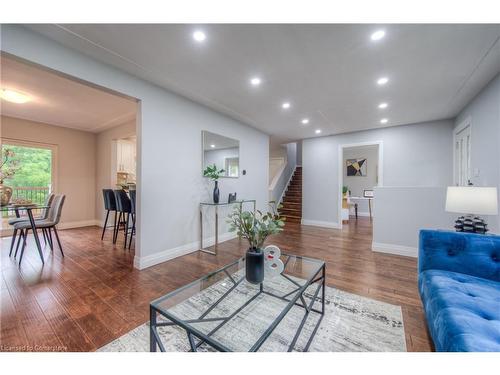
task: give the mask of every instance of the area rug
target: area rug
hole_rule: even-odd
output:
[[[405,338],[401,307],[345,292],[328,286],[325,295],[325,313],[308,351],[315,352],[406,351]],[[250,306],[215,334],[223,337],[225,345],[235,351],[247,351],[258,338],[268,325],[268,321],[279,314],[283,307],[282,301],[264,296],[254,306]],[[260,349],[261,352],[286,352],[304,314],[304,308],[293,307]],[[98,350],[105,352],[140,352],[149,351],[149,324],[145,323]],[[205,310],[205,308],[228,288],[227,283],[218,283],[173,308],[190,314],[194,317]],[[185,331],[177,326],[157,328],[166,351],[187,352],[190,348]],[[294,347],[294,351],[303,351],[319,317],[318,313],[309,315],[299,339]],[[252,286],[244,287],[237,292],[234,298],[227,301],[225,307],[221,303],[220,310],[233,309],[248,297],[247,293],[252,293]],[[202,345],[198,351],[213,351],[209,346]],[[306,292],[308,298],[313,298],[314,290]],[[253,319],[244,319],[250,315]]]

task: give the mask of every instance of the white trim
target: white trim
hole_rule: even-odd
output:
[[[281,194],[280,198],[277,203],[280,204],[281,204],[284,196],[293,177],[296,171],[296,166],[295,166],[293,171],[290,176]]]
[[[194,252],[199,251],[200,247],[200,241],[196,241],[191,243],[185,244],[174,248],[168,249],[147,256],[141,257],[135,254],[134,261],[134,268],[141,270],[173,259]],[[237,233],[229,232],[219,236],[219,244],[232,239],[237,238]],[[212,246],[215,242],[215,237],[204,239],[204,247]]]
[[[418,249],[414,247],[411,247],[399,245],[372,242],[372,251],[377,252],[386,253],[403,256],[414,257],[418,257]]]
[[[343,170],[343,152],[344,148],[358,147],[374,145],[378,145],[378,182],[377,187],[383,187],[383,140],[378,141],[372,141],[362,142],[347,144],[339,144],[338,149],[338,216],[339,228],[342,229],[342,204]]]
[[[340,229],[340,225],[339,224],[335,222],[321,221],[313,220],[301,219],[301,225],[307,225],[321,227],[327,228]]]
[[[102,224],[99,220],[93,219],[91,220],[76,221],[70,222],[62,222],[57,225],[57,228],[62,230],[67,229],[78,228],[82,227],[95,226],[102,226]]]
[[[370,215],[370,213],[368,212],[358,212],[358,216],[363,217],[369,217]],[[355,212],[351,212],[350,211],[349,216],[355,216]]]

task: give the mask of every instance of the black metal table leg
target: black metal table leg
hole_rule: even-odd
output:
[[[44,264],[44,260],[40,241],[38,235],[34,218],[32,213],[32,209],[31,208],[27,208],[27,212],[33,233],[33,234],[37,247],[42,263],[43,264]]]
[[[154,330],[156,329],[157,320],[156,311],[152,308],[154,307],[150,306],[150,352],[155,352],[157,351],[157,347],[155,334]]]

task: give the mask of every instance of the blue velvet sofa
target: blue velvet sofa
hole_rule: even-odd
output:
[[[428,327],[437,351],[500,351],[500,236],[474,234],[432,230],[421,230],[419,242],[418,277],[419,291],[423,304]]]

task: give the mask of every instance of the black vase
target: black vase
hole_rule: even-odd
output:
[[[215,184],[215,185],[213,193],[213,200],[215,204],[219,203],[220,191],[219,193],[218,182],[216,179]]]
[[[249,248],[246,254],[246,260],[245,264],[246,270],[246,280],[253,284],[260,284],[264,279],[264,254],[262,250],[254,248]]]

